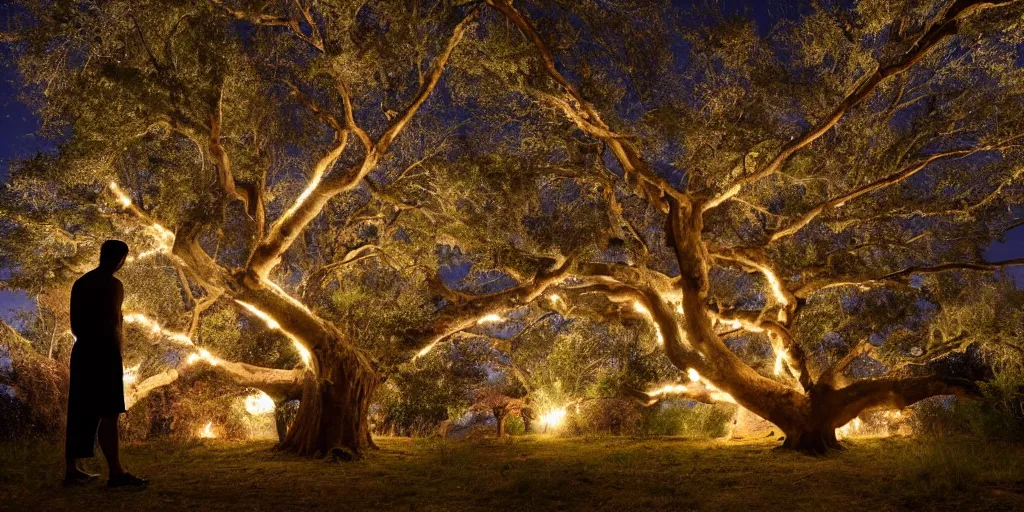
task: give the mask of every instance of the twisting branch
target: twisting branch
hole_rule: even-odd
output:
[[[944,152],[932,155],[921,162],[907,167],[896,173],[863,186],[839,197],[827,201],[811,209],[798,219],[785,228],[773,233],[769,240],[769,244],[783,238],[794,234],[807,225],[823,212],[829,209],[839,207],[852,200],[881,189],[904,181],[927,167],[933,161],[953,156],[962,156],[989,149],[989,147],[984,147],[971,150],[963,150]]]
[[[793,337],[788,328],[778,322],[764,318],[762,312],[752,311],[730,310],[712,311],[713,315],[720,320],[736,324],[741,328],[750,332],[764,332],[768,334],[777,358],[781,357],[795,375],[803,390],[808,391],[814,384],[807,366],[806,356],[800,346]]]
[[[541,97],[563,111],[582,131],[602,141],[609,147],[621,166],[635,193],[645,198],[661,211],[667,212],[669,207],[664,198],[671,196],[682,198],[683,194],[653,172],[643,159],[639,151],[634,144],[621,135],[614,133],[602,119],[595,107],[584,99],[575,86],[564,77],[556,68],[553,55],[530,22],[515,9],[508,0],[487,0],[488,5],[494,8],[514,24],[536,49],[543,63],[547,75],[554,80],[568,97],[566,100],[541,93]]]
[[[728,186],[724,192],[703,202],[701,206],[702,211],[710,210],[737,195],[743,187],[755,182],[780,170],[793,154],[806,147],[826,133],[840,121],[847,113],[870,95],[881,82],[887,78],[904,72],[927,56],[940,42],[957,33],[961,21],[983,10],[1005,4],[1013,3],[1020,0],[956,0],[933,21],[911,49],[894,62],[886,66],[877,68],[874,72],[861,78],[851,92],[820,122],[784,146],[775,157],[762,168],[737,180]]]
[[[438,343],[455,333],[472,327],[492,315],[497,315],[506,311],[529,304],[538,298],[550,287],[557,284],[569,276],[573,263],[573,258],[566,258],[559,265],[549,270],[540,272],[530,281],[510,289],[482,296],[470,296],[452,291],[448,294],[455,303],[439,311],[431,325],[419,331],[412,333],[412,337],[419,349],[414,357],[419,357],[428,353]]]
[[[825,386],[829,386],[835,388],[840,387],[843,383],[842,375],[857,358],[874,353],[874,347],[868,340],[864,340],[857,346],[848,352],[844,357],[837,361],[819,375],[818,384]]]
[[[918,266],[910,267],[875,278],[857,279],[851,279],[836,281],[821,279],[808,282],[793,291],[794,295],[800,298],[804,298],[826,289],[848,286],[854,286],[864,290],[876,286],[882,286],[896,283],[905,284],[911,275],[918,274],[932,274],[946,271],[959,270],[992,271],[1014,266],[1024,265],[1024,257],[1000,262],[954,262],[931,266]]]
[[[850,421],[866,409],[875,408],[901,409],[927,398],[940,395],[979,396],[981,392],[973,381],[937,376],[903,378],[885,377],[859,380],[830,394],[828,406],[834,409],[833,419],[834,427],[838,427]]]
[[[259,281],[265,279],[308,224],[317,217],[329,200],[338,194],[354,189],[376,166],[394,140],[401,132],[434,90],[452,53],[478,14],[479,10],[475,9],[458,24],[441,54],[435,59],[427,79],[419,89],[411,105],[393,122],[376,143],[369,148],[361,163],[354,166],[345,172],[335,173],[308,188],[296,201],[270,228],[269,232],[256,248],[248,264],[248,272]],[[330,167],[341,154],[343,147],[339,143],[316,165]],[[346,125],[354,126],[351,122],[351,108],[347,96],[347,87],[342,87],[346,105]]]
[[[714,399],[710,391],[706,387],[694,388],[690,386],[680,385],[682,386],[668,386],[663,390],[658,390],[658,392],[645,392],[629,388],[622,389],[621,393],[626,397],[635,399],[646,407],[652,406],[667,398],[680,398],[707,404],[712,404],[720,402]]]
[[[268,26],[280,26],[289,28],[294,34],[320,52],[324,52],[324,45],[317,25],[312,17],[310,9],[302,5],[299,0],[294,1],[310,28],[310,35],[305,34],[302,30],[300,21],[292,17],[260,13],[251,13],[228,6],[221,0],[209,0],[212,4],[221,8],[224,12],[238,20],[243,20],[257,25]]]
[[[212,363],[202,359],[181,369],[171,368],[127,387],[125,394],[125,404],[128,409],[155,390],[171,384],[189,372],[204,368],[226,378],[236,385],[258,389],[278,401],[298,398],[301,394],[303,377],[306,369],[295,369],[289,370],[268,368],[237,362],[223,360],[218,358]]]

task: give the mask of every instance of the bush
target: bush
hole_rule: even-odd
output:
[[[505,433],[510,436],[521,435],[526,433],[525,425],[521,417],[517,415],[508,415],[505,420]]]
[[[643,412],[643,420],[638,429],[637,435],[648,436],[681,436],[692,438],[706,439],[724,437],[729,433],[729,426],[734,414],[733,408],[725,404],[708,405],[699,403],[691,406],[678,402],[664,402]]]
[[[1016,441],[1024,441],[1024,370],[1017,368],[1000,371],[991,382],[980,384],[983,396],[980,400],[939,397],[924,401],[915,406],[918,432],[935,435],[965,434],[983,438]]]
[[[0,391],[0,439],[8,440],[18,438],[37,437],[50,440],[63,440],[66,416],[67,392],[69,379],[68,368],[57,361],[38,355],[28,342],[4,325],[0,328]]]
[[[641,406],[632,400],[612,398],[593,400],[582,403],[577,411],[572,411],[567,415],[565,423],[559,432],[564,435],[635,435],[642,421]]]

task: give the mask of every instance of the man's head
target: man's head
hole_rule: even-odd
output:
[[[125,242],[118,240],[105,240],[101,246],[100,255],[100,268],[113,272],[121,268],[129,251],[129,247]]]

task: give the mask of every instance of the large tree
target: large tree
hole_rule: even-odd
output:
[[[868,407],[902,407],[932,395],[972,392],[970,380],[937,373],[925,363],[974,343],[995,351],[1012,345],[1013,338],[964,335],[930,328],[957,308],[956,281],[980,287],[993,271],[1021,262],[985,263],[982,249],[1017,224],[1022,133],[1021,1],[860,2],[856,7],[828,3],[796,10],[767,31],[764,22],[656,2],[415,2],[42,2],[25,0],[25,28],[8,37],[19,49],[21,69],[60,152],[19,165],[6,194],[5,258],[19,278],[70,280],[91,255],[98,233],[122,232],[146,250],[132,265],[179,268],[196,306],[222,300],[294,341],[309,356],[300,409],[283,445],[300,453],[358,452],[370,443],[366,410],[383,374],[459,332],[492,321],[555,290],[565,302],[612,321],[626,314],[648,318],[668,358],[691,382],[657,390],[736,402],[785,430],[788,446],[815,452],[837,446],[834,431]],[[878,352],[888,372],[851,382],[847,367]]]

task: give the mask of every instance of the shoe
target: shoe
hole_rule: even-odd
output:
[[[67,487],[83,485],[90,483],[98,479],[100,475],[81,472],[74,474],[66,474],[62,484]]]
[[[140,478],[128,472],[125,472],[118,475],[111,476],[107,482],[107,488],[123,488],[144,489],[148,484],[148,480]]]

